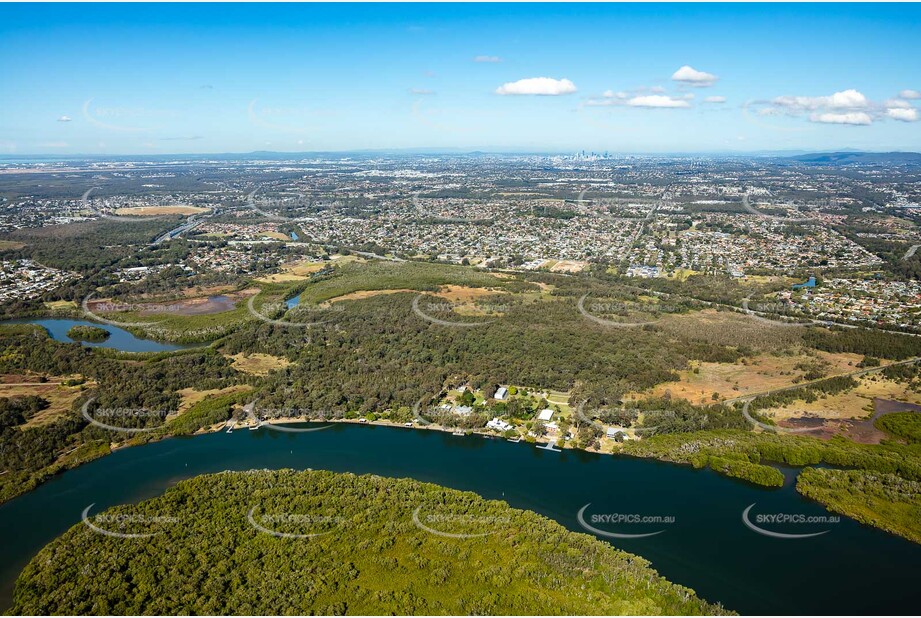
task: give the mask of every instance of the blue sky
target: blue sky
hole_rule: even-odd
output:
[[[428,148],[560,151],[583,149],[617,152],[700,152],[856,148],[875,150],[921,150],[921,5],[808,4],[778,5],[599,4],[201,5],[46,4],[0,6],[0,154],[130,154]]]

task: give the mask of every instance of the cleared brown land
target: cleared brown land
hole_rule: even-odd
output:
[[[874,399],[895,400],[921,405],[921,393],[910,390],[907,383],[902,383],[890,380],[879,374],[871,374],[857,377],[858,384],[856,388],[811,402],[797,401],[785,407],[777,407],[758,411],[762,414],[770,416],[779,422],[802,417],[815,417],[829,419],[860,419],[873,415]]]
[[[255,375],[267,375],[269,372],[286,367],[291,364],[287,359],[280,357],[259,353],[241,353],[227,357],[233,359],[232,366],[239,371]]]
[[[260,232],[261,236],[283,241],[290,241],[291,239],[290,237],[280,232],[272,231],[264,231]]]
[[[81,386],[64,386],[60,383],[66,380],[81,377],[79,376],[50,376],[45,384],[38,381],[39,376],[31,374],[7,374],[0,377],[0,398],[8,398],[26,396],[38,396],[48,401],[50,405],[47,409],[43,410],[27,421],[22,427],[29,427],[42,426],[71,411],[74,403],[84,389],[94,387],[96,382],[88,381]]]
[[[796,378],[801,378],[807,372],[793,367],[800,362],[810,363],[821,362],[825,367],[826,377],[848,373],[856,370],[856,364],[864,358],[857,354],[817,352],[813,354],[784,355],[780,356],[764,354],[745,359],[745,363],[723,363],[693,362],[691,369],[679,372],[680,379],[676,382],[663,383],[645,392],[630,394],[630,398],[639,399],[651,396],[662,397],[667,391],[671,396],[685,399],[695,404],[713,403],[712,395],[715,391],[722,400],[794,385]]]
[[[238,392],[251,391],[253,387],[249,385],[236,385],[220,389],[198,390],[191,388],[185,388],[176,392],[181,396],[181,400],[178,411],[167,416],[168,420],[173,418],[185,412],[195,404],[207,398],[219,396]]]
[[[208,212],[210,209],[185,205],[175,205],[171,206],[156,206],[134,207],[120,208],[115,211],[116,215],[135,216],[172,215],[190,215]]]
[[[561,260],[550,268],[551,272],[556,272],[573,273],[580,272],[586,268],[587,262],[568,260]]]
[[[332,262],[323,262],[307,261],[283,265],[280,273],[273,274],[257,279],[257,281],[272,283],[280,283],[305,280],[309,279],[309,275],[322,269]]]

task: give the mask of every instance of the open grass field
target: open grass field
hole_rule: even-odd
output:
[[[52,301],[44,303],[45,307],[52,311],[60,311],[77,310],[79,307],[77,303],[74,301],[59,300],[61,301]]]
[[[174,205],[172,206],[151,206],[120,208],[115,211],[116,215],[133,216],[177,215],[191,215],[209,212],[210,209],[185,205]]]
[[[855,354],[818,352],[808,354],[782,355],[761,354],[745,359],[745,364],[734,363],[693,362],[690,369],[679,371],[679,381],[660,384],[644,393],[630,393],[632,399],[641,399],[649,396],[660,397],[668,393],[672,396],[684,399],[694,404],[713,403],[712,393],[717,392],[720,399],[734,398],[746,395],[794,385],[797,378],[802,378],[806,372],[794,367],[799,363],[813,364],[817,362],[826,368],[828,376],[847,373],[856,370],[855,366],[863,357]]]
[[[250,391],[253,387],[249,385],[236,385],[219,389],[198,390],[193,388],[188,388],[177,391],[181,398],[179,408],[175,413],[168,416],[166,420],[171,420],[176,417],[187,411],[196,404],[205,400],[230,394]]]
[[[877,398],[921,404],[921,394],[910,389],[907,383],[894,381],[878,374],[871,374],[857,377],[858,384],[856,388],[811,402],[797,401],[788,406],[763,409],[759,413],[779,421],[787,420],[808,415],[828,419],[852,419],[867,418],[873,414],[873,400]]]
[[[587,262],[571,260],[562,260],[550,267],[550,272],[567,273],[575,273],[580,272],[588,266]]]
[[[357,292],[388,290],[408,290],[422,292],[438,292],[442,286],[451,285],[469,288],[488,288],[503,289],[511,285],[511,281],[498,278],[488,273],[463,267],[457,267],[438,264],[423,264],[411,262],[381,262],[358,265],[344,265],[334,277],[318,282],[305,289],[301,297],[303,301],[317,304]]]
[[[245,354],[244,352],[227,357],[233,359],[232,366],[239,371],[250,374],[263,376],[275,370],[284,368],[291,364],[287,359],[267,354],[257,353]]]
[[[25,243],[17,242],[16,241],[0,240],[0,251],[11,250],[17,250],[22,248],[26,246]]]
[[[310,260],[287,264],[282,267],[283,272],[272,274],[255,280],[259,282],[270,283],[284,283],[302,281],[308,280],[311,274],[321,270],[328,265],[338,263],[333,261],[327,262],[320,262]]]
[[[49,423],[72,410],[73,404],[84,390],[95,386],[95,382],[89,381],[80,386],[64,386],[61,382],[81,376],[52,376],[44,383],[38,382],[38,376],[30,374],[25,375],[13,374],[0,375],[0,398],[9,398],[29,396],[38,396],[48,401],[50,405],[23,424],[22,428],[38,427]]]

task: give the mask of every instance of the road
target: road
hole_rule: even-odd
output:
[[[919,248],[921,248],[921,244],[915,244],[910,247],[902,259],[906,261],[913,257]]]

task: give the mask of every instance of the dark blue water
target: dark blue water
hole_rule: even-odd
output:
[[[0,553],[1,606],[7,607],[15,575],[39,548],[80,520],[81,509],[95,502],[94,513],[111,506],[151,498],[182,479],[203,473],[260,468],[309,468],[414,478],[476,493],[543,514],[578,532],[577,511],[590,502],[589,513],[617,513],[675,517],[673,525],[596,524],[598,528],[623,532],[666,531],[654,537],[610,541],[622,549],[643,556],[667,579],[693,588],[701,597],[746,614],[915,614],[921,597],[916,581],[921,563],[921,546],[844,518],[840,523],[795,527],[801,532],[829,529],[828,534],[806,539],[784,540],[759,535],[742,524],[741,512],[753,502],[758,513],[828,515],[824,508],[797,495],[791,482],[781,489],[764,489],[699,470],[653,461],[591,454],[580,451],[546,452],[525,443],[516,444],[474,436],[460,437],[433,431],[342,424],[314,433],[286,434],[264,428],[173,439],[123,450],[63,474],[35,490],[0,507],[0,529],[5,532]]]
[[[163,343],[152,340],[140,338],[121,328],[107,324],[102,324],[84,320],[52,319],[19,319],[0,322],[2,324],[28,323],[43,326],[54,340],[70,343],[77,342],[67,336],[67,330],[76,325],[92,326],[104,329],[110,333],[110,337],[103,342],[78,342],[89,347],[100,347],[132,352],[150,352],[173,351],[194,346]]]

